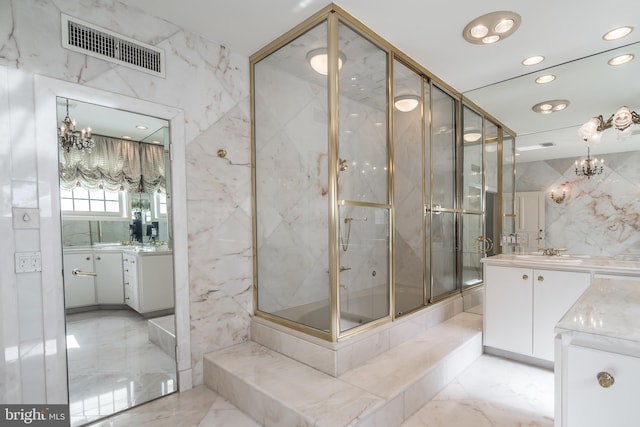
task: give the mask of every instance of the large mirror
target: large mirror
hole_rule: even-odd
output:
[[[640,254],[640,239],[635,219],[640,213],[639,199],[640,177],[637,165],[640,160],[640,125],[632,124],[624,136],[612,128],[604,131],[600,140],[586,144],[578,130],[586,122],[600,115],[606,120],[623,105],[640,112],[640,42],[617,48],[464,93],[465,97],[480,106],[517,133],[516,146],[516,170],[515,231],[523,237],[522,245],[528,252],[543,247],[565,248],[570,253],[637,259]],[[555,100],[567,101],[566,107],[547,114],[535,113],[533,106]],[[591,176],[583,174],[581,164],[588,156],[598,158],[598,167]],[[609,65],[609,60],[622,55],[633,55],[632,61],[616,66]],[[554,80],[545,84],[536,83],[536,79],[543,76],[555,76]],[[533,223],[528,223],[525,212],[540,212]]]
[[[63,146],[59,136],[59,167],[69,394],[71,425],[82,425],[178,390],[177,382],[172,223],[168,121],[72,99],[58,98],[57,107],[59,134],[65,129],[64,121],[67,116],[76,132],[76,141],[67,130],[69,146]]]

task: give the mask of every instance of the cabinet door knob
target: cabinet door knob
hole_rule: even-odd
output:
[[[597,373],[597,379],[601,387],[606,388],[607,388],[613,385],[615,381],[614,382],[614,377],[609,373],[604,371]]]
[[[101,260],[101,257],[99,256],[95,258],[98,260]]]
[[[525,274],[522,276],[523,281],[524,280],[528,280],[529,276]]]
[[[539,276],[538,275],[537,280],[540,282],[544,281],[544,277],[543,276]]]

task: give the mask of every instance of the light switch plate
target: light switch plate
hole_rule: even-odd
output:
[[[40,227],[39,220],[39,208],[24,208],[14,207],[12,211],[13,221],[13,229],[36,229]]]

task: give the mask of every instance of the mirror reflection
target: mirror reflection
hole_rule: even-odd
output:
[[[85,424],[177,390],[175,341],[173,262],[171,222],[168,122],[154,118],[77,101],[58,98],[60,196],[63,254],[70,414],[72,426]]]

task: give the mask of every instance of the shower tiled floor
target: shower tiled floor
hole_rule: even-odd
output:
[[[553,427],[554,383],[553,372],[543,369],[488,355],[483,355],[434,398],[404,423],[402,427],[496,427],[524,426],[535,427]],[[138,407],[94,425],[97,426],[151,426],[155,427],[174,426],[222,426],[241,427],[258,425],[223,398],[203,385],[186,392],[172,395]]]

